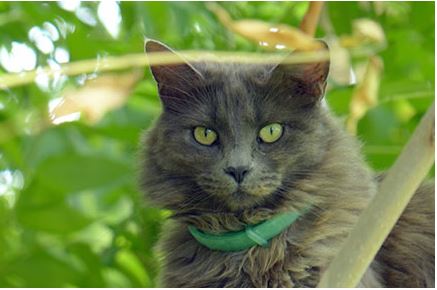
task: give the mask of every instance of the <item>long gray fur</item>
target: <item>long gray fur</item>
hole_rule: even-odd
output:
[[[152,71],[157,83],[164,110],[152,129],[145,135],[141,178],[142,188],[153,205],[172,210],[174,214],[166,224],[157,249],[163,256],[160,285],[166,287],[315,287],[321,275],[338,251],[356,222],[359,215],[377,190],[378,182],[363,160],[359,142],[345,132],[341,125],[321,103],[328,73],[329,62],[294,65],[258,65],[193,62],[175,65],[153,66]],[[360,287],[434,287],[434,188],[428,185],[419,190],[360,283]],[[256,224],[276,214],[292,210],[301,210],[311,203],[313,209],[278,236],[272,239],[268,248],[254,247],[241,252],[229,253],[210,250],[199,244],[188,232],[187,225],[193,225],[202,230],[214,233],[241,230],[245,224]],[[284,135],[274,144],[264,144],[257,139],[258,131],[267,124],[274,122],[284,124]],[[197,125],[215,129],[219,137],[217,144],[205,146],[199,144],[193,139],[192,131]],[[239,186],[223,170],[231,166],[245,166],[251,170]],[[159,42],[148,41],[145,48],[148,53],[171,50]]]

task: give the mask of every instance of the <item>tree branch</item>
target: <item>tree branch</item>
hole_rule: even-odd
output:
[[[338,287],[343,288],[356,286],[405,208],[418,187],[429,171],[434,162],[435,155],[434,148],[434,102],[419,124],[403,151],[382,182],[378,193],[361,215],[354,229],[342,249],[334,259],[322,277],[318,287]]]
[[[324,3],[325,2],[317,1],[311,1],[309,5],[308,10],[305,15],[300,25],[300,27],[301,31],[302,31],[310,36],[314,37],[317,27],[320,16]]]
[[[43,74],[49,78],[53,78],[55,74],[60,73],[69,76],[78,75],[84,73],[101,72],[113,71],[148,66],[146,65],[166,64],[179,63],[182,61],[180,57],[172,53],[160,52],[147,56],[143,53],[137,54],[131,54],[120,56],[113,56],[102,59],[96,59],[84,60],[63,64],[60,69],[54,69],[48,66],[35,70],[26,72],[6,74],[0,76],[0,89],[10,88],[31,83],[35,80],[38,75]],[[197,59],[226,62],[234,62],[237,60],[242,63],[258,63],[263,64],[275,63],[281,61],[284,63],[301,63],[319,61],[325,60],[329,58],[329,53],[321,51],[309,52],[304,52],[288,57],[285,61],[280,55],[272,53],[261,53],[222,52],[216,51],[213,56],[210,52],[200,51],[178,51],[178,53],[192,59]]]

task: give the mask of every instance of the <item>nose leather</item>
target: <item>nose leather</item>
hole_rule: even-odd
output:
[[[224,168],[225,173],[229,175],[234,178],[234,179],[239,185],[244,179],[244,178],[250,170],[248,167],[242,166],[238,166],[240,167],[229,167],[225,169]]]

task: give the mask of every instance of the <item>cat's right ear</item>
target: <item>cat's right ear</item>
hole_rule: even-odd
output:
[[[272,72],[271,80],[275,83],[280,85],[280,87],[286,88],[291,98],[296,100],[303,105],[313,104],[322,99],[324,95],[328,76],[330,63],[329,58],[329,50],[328,45],[324,42],[318,39],[319,47],[312,51],[296,51],[291,54],[291,56],[299,56],[308,57],[308,53],[314,57],[320,57],[320,60],[315,60],[310,62],[298,63],[281,63],[272,69],[271,74]]]
[[[187,97],[185,94],[191,87],[203,79],[201,74],[181,56],[165,45],[157,41],[151,40],[145,40],[145,51],[150,61],[150,57],[154,54],[163,56],[168,56],[172,58],[170,63],[162,64],[151,64],[150,66],[152,74],[158,85],[159,94],[164,104],[173,99]]]

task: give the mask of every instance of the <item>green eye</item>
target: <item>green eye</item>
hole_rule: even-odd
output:
[[[268,143],[273,143],[280,139],[282,135],[283,131],[283,127],[281,124],[277,123],[272,123],[262,128],[259,132],[259,136],[263,142]]]
[[[194,128],[193,135],[196,141],[201,144],[203,145],[207,145],[208,146],[213,144],[217,139],[217,133],[214,131],[210,129],[203,127],[199,126]]]

